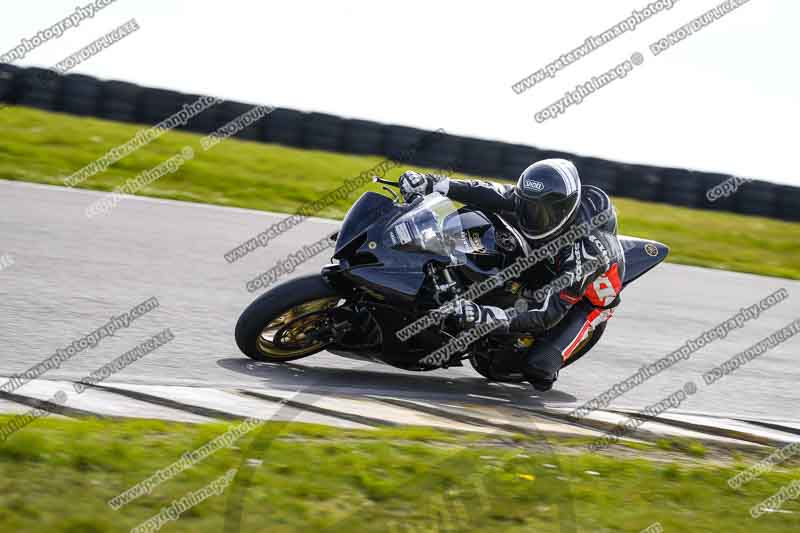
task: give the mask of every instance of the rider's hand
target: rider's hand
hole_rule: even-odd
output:
[[[511,320],[507,313],[501,308],[490,306],[482,306],[468,300],[461,299],[454,302],[453,311],[451,316],[461,328],[469,328],[481,324],[486,324],[492,322],[498,323],[498,331],[507,331]]]
[[[408,202],[417,195],[424,196],[433,192],[434,186],[440,179],[435,176],[427,174],[423,174],[413,171],[407,171],[400,176],[399,180],[400,190],[405,201]]]

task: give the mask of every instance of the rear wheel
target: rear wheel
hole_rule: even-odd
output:
[[[306,357],[322,351],[329,343],[321,333],[331,326],[328,311],[338,305],[340,298],[319,274],[295,278],[280,285],[261,295],[246,308],[238,320],[235,331],[236,342],[242,353],[255,360],[267,362],[287,362]]]
[[[473,354],[469,359],[471,365],[477,372],[490,381],[512,383],[518,383],[526,381],[525,377],[521,372],[498,369],[492,358],[486,356]],[[598,343],[604,332],[608,323],[604,322],[595,328],[579,346],[570,359],[562,365],[562,369],[572,364],[585,355]],[[523,357],[522,352],[518,356]]]
[[[562,369],[574,363],[589,352],[597,343],[603,335],[608,322],[604,322],[593,329],[589,336],[582,343],[568,360],[562,365]]]

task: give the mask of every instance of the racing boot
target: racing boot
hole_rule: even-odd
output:
[[[554,348],[545,344],[535,344],[528,353],[526,360],[522,367],[522,371],[526,378],[537,391],[544,392],[550,391],[558,377],[558,373],[563,363],[561,353]]]

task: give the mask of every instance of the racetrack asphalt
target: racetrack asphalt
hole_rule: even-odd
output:
[[[800,282],[664,263],[627,289],[603,339],[591,353],[563,372],[554,391],[541,395],[523,386],[488,384],[468,366],[426,373],[411,373],[376,364],[351,361],[325,352],[283,367],[252,362],[238,352],[232,333],[241,310],[258,295],[247,291],[245,283],[291,253],[333,231],[339,222],[312,218],[230,265],[222,255],[286,215],[129,196],[107,215],[87,220],[83,210],[103,193],[0,180],[0,255],[10,254],[14,263],[0,270],[0,376],[21,372],[139,303],[155,295],[161,305],[122,330],[44,375],[43,379],[78,379],[168,327],[176,338],[107,380],[117,382],[163,385],[297,389],[353,394],[392,394],[418,400],[474,399],[486,402],[517,402],[559,407],[575,407],[652,362],[780,288],[788,289],[790,297],[726,337],[709,345],[616,400],[611,407],[638,409],[659,401],[692,379],[700,389],[675,411],[800,424],[798,338],[791,339],[711,386],[704,386],[701,374],[800,317]],[[317,271],[329,259],[326,252],[300,266],[293,275]]]

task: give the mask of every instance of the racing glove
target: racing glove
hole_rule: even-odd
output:
[[[459,327],[465,329],[484,324],[493,323],[498,326],[492,331],[501,333],[508,332],[511,319],[503,309],[491,306],[482,306],[468,300],[460,299],[455,302],[451,316]]]
[[[428,174],[423,174],[413,171],[407,171],[400,176],[399,180],[400,190],[403,197],[406,202],[411,201],[416,195],[425,196],[435,191],[446,194],[449,189],[449,179],[439,176]]]

